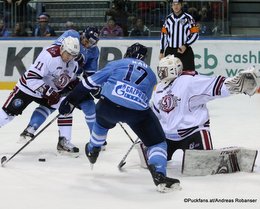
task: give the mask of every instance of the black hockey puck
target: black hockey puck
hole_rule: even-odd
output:
[[[47,160],[44,158],[39,158],[38,161],[41,162],[45,162]]]

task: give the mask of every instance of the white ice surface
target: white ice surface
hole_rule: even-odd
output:
[[[119,125],[109,132],[107,150],[102,152],[92,171],[84,153],[84,147],[89,137],[89,133],[84,121],[83,113],[77,110],[74,112],[73,143],[80,148],[80,158],[74,158],[57,154],[56,147],[58,136],[56,121],[20,153],[7,163],[5,167],[0,167],[0,209],[97,209],[101,208],[108,209],[153,209],[208,208],[243,208],[248,209],[253,208],[260,209],[260,164],[259,155],[256,161],[255,171],[251,173],[238,173],[196,177],[186,177],[181,174],[181,167],[182,153],[178,151],[174,156],[174,160],[168,163],[168,175],[180,179],[183,190],[164,194],[158,193],[153,183],[149,172],[139,166],[139,160],[136,149],[132,151],[128,157],[122,173],[116,167],[131,145],[130,141]],[[215,100],[208,104],[211,117],[211,131],[215,148],[219,148],[231,146],[240,146],[260,150],[260,95],[250,97],[243,95],[237,95],[228,98]],[[23,145],[17,143],[19,135],[26,126],[36,104],[30,104],[21,116],[17,117],[10,123],[0,129],[0,157],[5,155],[9,158]],[[0,91],[1,106],[4,103],[10,91]],[[253,203],[235,202],[236,198],[257,201]],[[137,138],[125,123],[124,126],[134,139]],[[201,200],[209,201],[214,198],[221,202],[197,202]],[[39,162],[38,158],[45,158],[47,162]],[[227,200],[234,201],[230,203],[222,202]],[[56,111],[49,119],[55,116]]]

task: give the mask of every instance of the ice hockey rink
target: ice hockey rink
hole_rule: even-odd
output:
[[[140,167],[139,158],[135,148],[128,156],[122,173],[116,167],[131,145],[131,141],[119,125],[110,131],[108,137],[108,144],[105,151],[101,153],[92,171],[84,152],[84,146],[90,136],[84,120],[83,113],[78,110],[74,110],[73,143],[80,148],[80,156],[76,158],[57,154],[56,147],[58,136],[56,121],[33,141],[20,153],[7,163],[5,167],[0,167],[0,209],[97,209],[101,208],[110,209],[154,209],[207,208],[243,208],[247,209],[254,208],[260,208],[260,161],[258,155],[253,173],[236,172],[238,173],[190,177],[181,174],[182,152],[178,151],[174,156],[174,160],[168,163],[168,175],[180,179],[182,190],[164,194],[157,192],[150,174],[147,170]],[[225,147],[236,146],[260,150],[260,93],[251,97],[244,95],[235,95],[227,98],[215,100],[208,104],[211,117],[211,132],[213,140],[213,144],[216,149]],[[22,116],[17,117],[10,123],[0,129],[1,142],[0,155],[10,157],[23,145],[17,143],[20,134],[26,126],[33,110],[37,105],[32,103],[24,112]],[[0,90],[1,105],[4,103],[10,91]],[[125,123],[124,126],[132,137],[137,138]],[[45,158],[47,162],[39,162],[38,158]],[[48,121],[58,113],[54,112]],[[216,202],[210,202],[213,198]]]

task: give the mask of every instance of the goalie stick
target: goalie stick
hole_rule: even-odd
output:
[[[6,164],[12,159],[19,153],[27,146],[37,137],[48,127],[61,115],[59,114],[57,115],[47,124],[33,137],[25,144],[17,151],[9,158],[8,158],[5,156],[4,155],[1,159],[1,165],[2,167]]]

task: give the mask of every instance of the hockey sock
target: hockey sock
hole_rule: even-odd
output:
[[[93,129],[91,135],[90,140],[90,144],[94,147],[100,147],[105,143],[107,136],[108,129],[104,128],[97,123],[94,123]]]
[[[58,120],[57,121],[59,128],[59,134],[60,138],[61,136],[64,137],[69,141],[71,140],[72,128],[72,123],[73,119],[72,115],[68,116],[59,116]]]
[[[164,142],[148,147],[147,153],[148,159],[148,164],[150,165],[154,165],[156,170],[156,172],[161,173],[166,176],[167,158],[167,153],[166,148],[167,150],[167,146],[166,142]]]
[[[85,120],[87,124],[91,134],[92,131],[94,122],[95,122],[95,114],[91,115],[85,115]]]
[[[84,112],[85,116],[85,120],[89,128],[91,134],[93,126],[93,125],[95,121],[96,116],[95,111],[95,104],[93,100],[87,100],[85,101],[84,101],[79,105],[82,111]]]
[[[32,128],[33,126],[34,130],[36,130],[44,123],[47,118],[54,110],[48,108],[43,106],[40,106],[36,108],[33,113],[30,119],[30,121],[27,127],[31,126]]]

